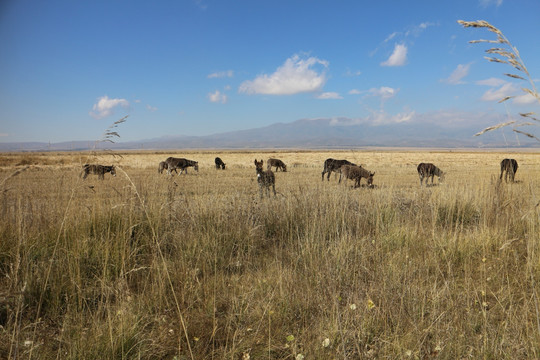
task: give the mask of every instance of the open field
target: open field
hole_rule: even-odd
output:
[[[451,359],[540,359],[540,154],[535,152],[427,151],[243,151],[129,152],[116,156],[94,153],[0,153],[0,358],[75,359],[302,359]],[[376,173],[373,188],[352,189],[353,181],[338,184],[335,176],[321,182],[322,163],[329,157],[353,161]],[[276,172],[276,197],[260,199],[253,159],[281,158],[289,167],[286,173]],[[170,155],[199,161],[200,171],[172,177],[157,172],[157,164]],[[418,162],[433,162],[448,174],[443,185],[420,187],[416,168]],[[116,164],[117,177],[107,174],[102,182],[93,174],[83,181],[79,175],[83,163]],[[499,183],[499,162],[507,156],[517,159],[519,166],[514,184]],[[225,172],[214,168],[214,156],[220,156],[228,166]]]

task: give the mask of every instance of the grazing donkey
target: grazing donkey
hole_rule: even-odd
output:
[[[180,169],[180,173],[177,174],[179,175],[185,171],[187,175],[187,168],[190,167],[194,167],[194,168],[198,173],[198,161],[188,160],[184,158],[178,158],[170,157],[165,160],[165,161],[167,165],[167,173],[172,176],[172,171],[178,169]]]
[[[438,178],[439,182],[440,182],[444,181],[445,173],[433,164],[431,163],[421,163],[417,166],[417,170],[419,175],[420,181],[420,183],[421,187],[423,183],[423,179],[426,178],[425,184],[428,185],[428,182],[430,176],[431,178],[431,183],[433,186],[434,176],[438,176]]]
[[[263,171],[263,159],[259,162],[255,159],[254,163],[255,163],[257,175],[257,179],[259,186],[261,200],[263,197],[263,186],[266,190],[269,197],[270,195],[270,187],[271,185],[275,196],[276,196],[275,183],[275,177],[274,173],[270,170]]]
[[[280,169],[284,172],[288,171],[287,170],[287,167],[285,163],[281,160],[279,159],[269,158],[267,161],[267,170],[271,170],[273,168],[271,167],[276,167],[276,172]]]
[[[225,170],[226,165],[219,156],[215,158],[215,163],[216,169],[221,169]]]
[[[514,182],[515,173],[516,173],[518,168],[518,164],[516,160],[514,159],[510,159],[506,158],[501,161],[501,169],[500,180],[502,180],[503,172],[507,172],[505,174],[505,182],[509,182],[507,181],[509,175],[510,177],[511,182]]]
[[[110,166],[107,166],[95,164],[84,164],[82,173],[84,173],[83,175],[83,179],[86,179],[89,174],[99,175],[98,176],[99,179],[103,180],[104,178],[105,173],[110,172],[112,176],[116,176],[115,166],[114,165]]]
[[[375,174],[365,169],[360,166],[348,165],[344,165],[341,167],[341,171],[339,179],[340,184],[343,176],[346,180],[347,179],[355,180],[355,188],[360,187],[360,183],[362,178],[366,178],[368,187],[371,187],[373,183],[373,178]]]
[[[344,165],[350,165],[355,166],[357,165],[346,160],[337,160],[330,158],[329,158],[325,160],[324,164],[324,168],[322,174],[322,180],[324,180],[324,177],[325,173],[328,173],[327,178],[328,182],[332,172],[340,172],[341,167]]]

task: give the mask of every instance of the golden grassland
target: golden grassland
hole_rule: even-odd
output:
[[[0,358],[119,359],[387,359],[523,359],[540,358],[540,153],[534,152],[407,150],[317,151],[249,151],[125,152],[114,156],[101,153],[0,153]],[[349,159],[376,173],[373,189],[352,187],[352,181],[338,184],[335,176],[321,182],[322,163],[328,157]],[[282,158],[290,171],[276,173],[277,196],[260,200],[253,159]],[[157,173],[157,164],[170,155],[199,161],[200,171],[173,177]],[[433,162],[448,174],[443,184],[420,188],[416,167],[419,162]],[[93,174],[83,181],[79,174],[84,163],[116,164],[117,177],[107,174],[102,182]],[[514,184],[499,183],[499,162],[509,156],[520,163]],[[219,155],[228,166],[225,171],[214,169],[214,157]]]

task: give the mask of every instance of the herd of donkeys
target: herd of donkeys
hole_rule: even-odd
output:
[[[330,158],[325,160],[322,175],[322,181],[326,173],[329,181],[331,173],[335,172],[340,174],[339,183],[343,178],[353,180],[355,183],[354,187],[361,187],[360,183],[362,178],[366,179],[368,187],[373,187],[373,178],[375,173],[368,170],[347,160],[338,160]],[[267,160],[267,170],[263,169],[264,161],[261,159],[260,161],[254,160],[261,197],[264,188],[269,194],[271,186],[275,196],[275,177],[272,168],[286,172],[287,168],[286,164],[280,159],[271,158]],[[158,172],[161,173],[167,169],[167,174],[172,175],[173,170],[179,175],[185,172],[187,175],[187,168],[192,167],[198,172],[198,162],[182,158],[168,157],[166,160],[159,163]],[[432,185],[436,175],[438,178],[439,182],[443,181],[445,173],[432,163],[420,163],[417,167],[421,185],[422,187],[424,178],[426,186],[430,177]],[[104,179],[105,173],[110,173],[115,177],[116,173],[114,165],[109,166],[94,164],[84,164],[82,175],[84,180],[90,174],[97,175],[99,179]],[[516,160],[506,158],[501,161],[501,167],[500,180],[505,173],[505,181],[508,182],[508,177],[513,183],[518,167]],[[225,170],[226,165],[220,157],[215,157],[215,168]]]

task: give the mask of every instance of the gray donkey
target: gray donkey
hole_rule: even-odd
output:
[[[255,159],[254,163],[256,167],[257,179],[259,186],[261,200],[263,196],[263,186],[266,190],[269,197],[270,195],[270,186],[272,186],[274,196],[276,196],[275,183],[275,176],[272,170],[268,170],[264,171],[263,168],[263,159],[259,162]]]

